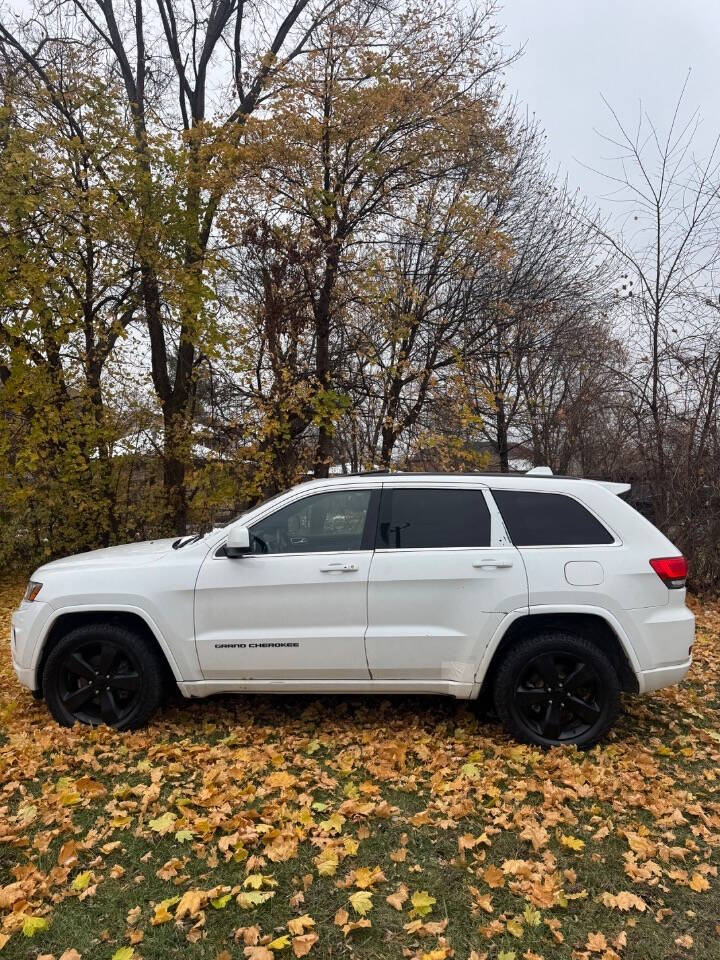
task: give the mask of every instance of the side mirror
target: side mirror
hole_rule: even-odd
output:
[[[250,534],[248,528],[239,524],[235,524],[230,529],[226,543],[226,555],[231,558],[236,558],[244,556],[250,552]]]

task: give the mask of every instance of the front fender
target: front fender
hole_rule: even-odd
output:
[[[156,622],[146,610],[134,604],[119,603],[103,603],[100,607],[92,604],[82,604],[53,607],[52,612],[44,622],[42,635],[36,641],[29,666],[35,681],[35,689],[39,686],[37,672],[49,637],[55,624],[64,616],[76,614],[91,614],[98,615],[118,613],[129,614],[142,620],[154,637],[168,664],[175,680],[181,682],[188,679],[188,673],[195,679],[201,679],[194,642],[194,634],[191,643],[185,644],[180,657],[176,656]]]

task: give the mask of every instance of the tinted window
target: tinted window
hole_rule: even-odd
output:
[[[250,527],[252,553],[293,553],[358,550],[363,548],[363,537],[371,500],[371,490],[353,490],[317,494],[292,503],[267,517]]]
[[[584,545],[612,543],[615,539],[591,513],[573,498],[560,494],[523,491],[493,490],[492,494],[497,504],[511,539],[516,546],[555,545]]]
[[[383,491],[378,548],[407,548],[478,547],[490,545],[490,515],[482,492],[477,490],[445,489],[396,489]]]

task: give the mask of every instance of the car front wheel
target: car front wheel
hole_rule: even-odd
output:
[[[582,747],[592,746],[606,734],[619,715],[620,685],[616,671],[606,654],[590,641],[582,637],[558,631],[548,631],[520,641],[509,649],[501,663],[495,679],[494,696],[496,710],[506,728],[515,738],[545,747],[572,744]]]
[[[104,723],[119,730],[136,729],[146,724],[161,702],[163,691],[163,677],[161,665],[156,654],[142,637],[121,625],[96,623],[78,626],[60,639],[49,653],[43,672],[43,688],[46,701],[52,714],[61,725],[70,726],[77,722],[93,725]]]

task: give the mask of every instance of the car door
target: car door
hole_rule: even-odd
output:
[[[368,594],[368,627],[365,644],[372,678],[472,683],[483,650],[506,612],[527,606],[527,580],[520,555],[507,538],[496,509],[479,484],[384,484],[375,553],[371,564]]]
[[[251,552],[237,559],[225,556],[222,547],[204,561],[196,584],[195,605],[196,642],[202,671],[206,679],[369,679],[363,639],[367,624],[367,586],[380,490],[347,487],[312,493],[270,512],[249,527]]]

